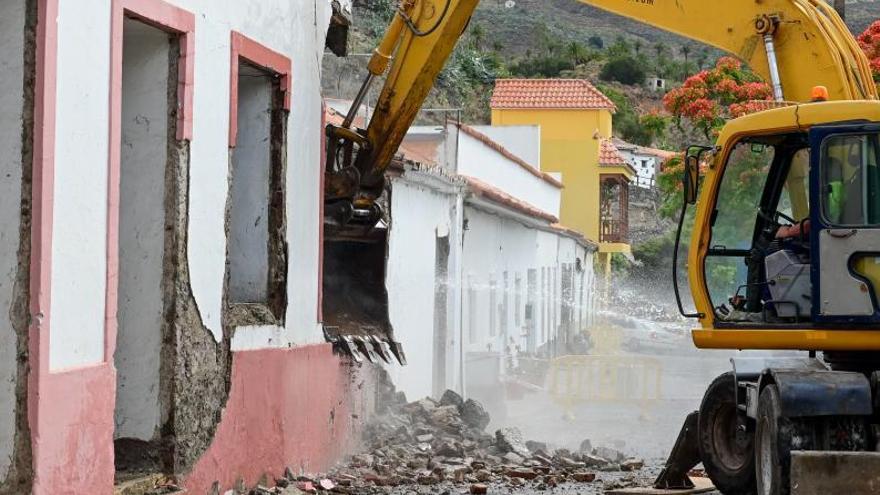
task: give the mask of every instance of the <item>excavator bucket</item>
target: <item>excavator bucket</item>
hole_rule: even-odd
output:
[[[671,453],[662,472],[654,483],[654,488],[665,490],[687,490],[692,489],[696,486],[687,474],[701,462],[698,445],[698,426],[699,412],[695,411],[688,415]]]
[[[385,285],[385,267],[387,244],[387,229],[381,224],[366,231],[362,226],[342,230],[330,229],[324,243],[323,311],[325,336],[334,346],[337,351],[349,355],[357,362],[385,363],[390,364],[394,362],[405,365],[406,359],[402,346],[394,340],[388,312],[388,295]]]

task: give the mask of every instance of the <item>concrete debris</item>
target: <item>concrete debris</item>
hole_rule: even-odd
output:
[[[588,439],[586,439],[582,441],[580,445],[579,452],[583,454],[585,453],[587,454],[591,453],[593,449],[591,441]]]
[[[504,452],[512,452],[524,457],[528,457],[530,452],[525,443],[521,432],[518,428],[512,427],[508,427],[496,431],[496,446]]]
[[[625,460],[625,456],[619,451],[615,449],[600,446],[593,450],[593,454],[599,457],[615,463],[619,463]]]
[[[398,488],[416,492],[454,486],[458,493],[480,494],[500,488],[516,489],[520,487],[539,491],[551,489],[562,484],[599,482],[596,472],[610,470],[619,472],[640,470],[644,463],[637,459],[627,458],[618,450],[605,447],[592,448],[590,441],[583,441],[578,452],[561,449],[552,450],[545,442],[525,441],[520,429],[508,427],[499,429],[492,435],[484,431],[491,419],[481,404],[473,399],[464,400],[455,392],[447,391],[439,401],[429,398],[407,403],[400,394],[386,394],[385,412],[364,428],[363,451],[350,457],[349,461],[320,476],[300,476],[288,469],[283,479],[276,480],[276,487],[253,490],[249,494],[273,494],[296,495],[303,493],[386,494]],[[625,480],[618,485],[627,486]]]
[[[476,430],[483,431],[487,427],[491,420],[489,413],[486,411],[480,403],[472,399],[468,399],[464,404],[461,413],[462,419],[466,425]]]
[[[442,396],[439,402],[441,406],[454,406],[460,410],[464,405],[464,399],[457,392],[450,390],[446,390]]]
[[[484,484],[478,483],[476,484],[471,485],[470,489],[470,493],[476,495],[487,494],[488,490],[488,486]]]

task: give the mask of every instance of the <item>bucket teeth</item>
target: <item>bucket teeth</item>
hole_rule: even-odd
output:
[[[352,356],[355,361],[359,363],[363,362],[363,356],[357,347],[354,341],[348,336],[344,336],[339,339],[345,352]]]
[[[359,350],[366,356],[367,360],[371,363],[377,363],[380,359],[374,350],[372,343],[368,340],[362,337],[355,337],[355,341],[357,345]]]
[[[391,364],[390,352],[390,348],[388,344],[374,336],[371,336],[373,347],[376,352],[381,359],[387,364]]]
[[[391,351],[396,358],[399,363],[403,366],[407,365],[407,360],[403,348],[402,344],[398,342],[390,342]]]
[[[378,363],[393,364],[395,359],[401,365],[406,365],[406,358],[401,344],[397,342],[384,340],[374,335],[365,336],[357,335],[339,335],[337,327],[325,327],[325,337],[327,341],[332,343],[336,351],[351,356],[358,364],[365,360],[371,363]]]

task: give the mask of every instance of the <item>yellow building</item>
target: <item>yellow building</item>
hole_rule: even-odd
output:
[[[606,268],[610,268],[611,253],[630,253],[628,230],[628,184],[637,174],[622,157],[611,141],[612,133],[612,116],[616,109],[614,103],[586,80],[562,79],[509,79],[497,81],[491,102],[493,126],[536,125],[541,127],[541,167],[544,172],[561,174],[564,186],[561,209],[561,222],[581,232],[589,239],[599,243],[599,251]]]

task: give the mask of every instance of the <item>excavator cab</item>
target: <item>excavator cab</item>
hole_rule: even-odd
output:
[[[687,488],[686,471],[700,461],[721,493],[788,494],[796,476],[820,475],[800,480],[810,484],[822,477],[840,480],[819,469],[802,469],[801,459],[830,459],[829,466],[838,460],[839,451],[850,455],[877,448],[876,405],[880,396],[880,274],[880,102],[827,102],[785,106],[731,121],[721,133],[716,148],[690,148],[683,178],[687,209],[688,190],[700,185],[687,271],[697,311],[685,315],[700,319],[701,327],[693,332],[695,345],[702,348],[810,351],[802,357],[732,359],[733,371],[719,376],[709,387],[698,411],[689,418],[657,487]],[[705,173],[699,180],[692,179],[702,162]]]
[[[876,325],[880,320],[880,237],[880,205],[878,199],[880,180],[880,127],[872,124],[823,124],[805,130],[767,135],[744,136],[727,146],[708,232],[711,240],[705,251],[702,275],[711,305],[714,328],[745,329],[780,328],[805,329],[838,324],[845,326]]]

